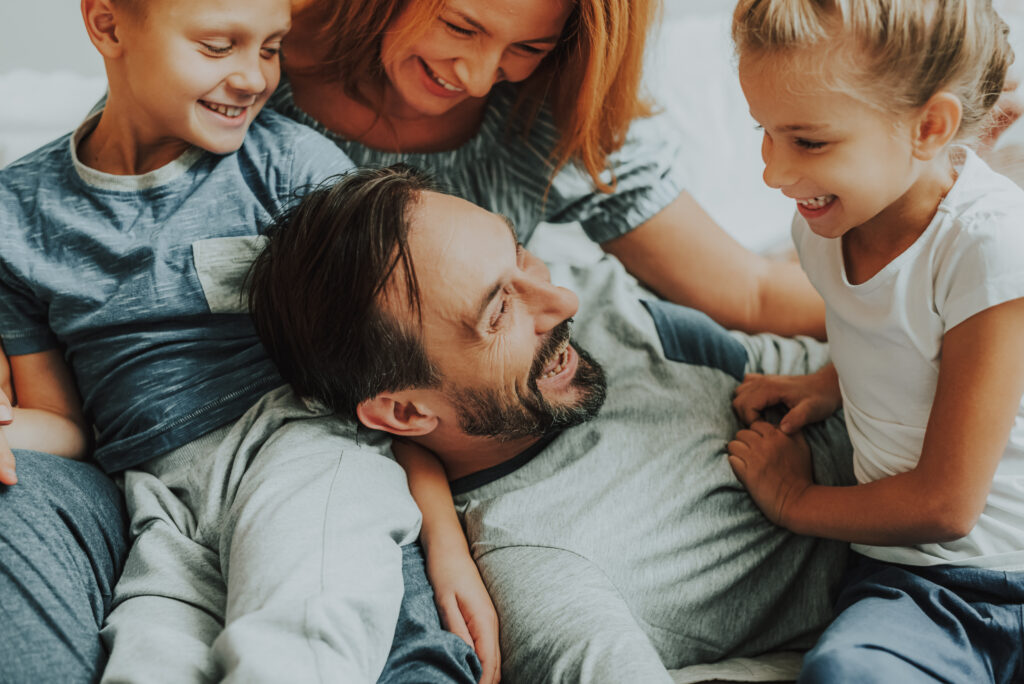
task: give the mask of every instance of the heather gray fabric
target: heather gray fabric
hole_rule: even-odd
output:
[[[353,425],[305,406],[286,386],[266,394],[229,429],[221,429],[125,473],[125,490],[134,542],[115,592],[113,606],[101,636],[112,650],[103,682],[191,682],[208,680],[245,682],[320,681],[373,682],[380,676],[391,647],[403,594],[402,546],[416,541],[421,516],[409,493],[403,470],[387,455],[390,441],[378,433],[358,434]]]
[[[658,213],[679,195],[686,185],[679,134],[665,115],[633,121],[624,145],[608,158],[617,182],[614,194],[596,191],[589,174],[572,165],[564,167],[552,181],[550,156],[559,138],[549,110],[542,109],[527,135],[511,118],[519,87],[508,82],[495,85],[488,97],[487,110],[476,134],[456,149],[433,152],[389,152],[373,149],[333,133],[295,105],[290,83],[284,78],[266,106],[313,128],[335,142],[357,166],[386,166],[402,161],[431,173],[446,191],[512,219],[521,242],[527,244],[540,222],[563,223],[578,221],[592,241],[604,242],[623,235]],[[605,171],[604,180],[611,181],[611,173]]]
[[[739,427],[729,403],[738,381],[734,362],[739,351],[746,355],[746,370],[802,374],[826,362],[826,346],[811,340],[728,333],[699,312],[663,302],[650,305],[660,318],[661,331],[622,268],[607,260],[584,271],[555,268],[555,280],[574,288],[587,308],[578,313],[574,337],[605,366],[609,385],[607,401],[598,419],[564,432],[521,468],[480,485],[488,472],[478,473],[467,492],[462,481],[452,483],[474,554],[500,614],[504,675],[508,681],[671,682],[666,669],[791,647],[809,647],[831,615],[832,590],[846,560],[845,544],[796,536],[768,522],[732,474],[724,447]],[[849,446],[840,417],[809,430],[818,481],[829,484],[853,483]],[[676,360],[667,359],[662,337]]]

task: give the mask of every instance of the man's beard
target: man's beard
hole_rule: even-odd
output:
[[[570,386],[577,391],[577,399],[567,404],[549,402],[538,389],[537,382],[545,367],[551,362],[561,346],[569,337],[570,320],[562,323],[553,330],[536,355],[524,392],[517,384],[514,399],[491,388],[452,387],[445,389],[458,411],[460,426],[466,434],[494,438],[502,442],[532,436],[540,436],[550,431],[568,428],[593,419],[598,413],[604,402],[606,394],[606,382],[603,368],[584,350],[572,343],[578,357],[577,369]]]

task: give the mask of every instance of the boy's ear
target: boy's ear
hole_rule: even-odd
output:
[[[930,161],[952,141],[959,129],[962,117],[962,105],[960,99],[950,91],[941,91],[931,97],[920,110],[914,133],[914,155],[922,161]]]
[[[430,433],[437,427],[438,417],[426,403],[416,400],[414,394],[407,392],[381,393],[380,394],[359,404],[356,409],[357,417],[363,425],[369,428],[384,431],[398,436],[409,437],[422,436]]]
[[[111,0],[81,0],[81,11],[88,35],[91,41],[104,58],[114,59],[120,56],[123,47],[117,32],[117,19],[123,12],[116,12]]]

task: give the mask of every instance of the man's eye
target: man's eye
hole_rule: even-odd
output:
[[[499,309],[490,322],[490,327],[492,331],[497,330],[500,325],[503,318],[508,310],[508,299],[503,298]]]

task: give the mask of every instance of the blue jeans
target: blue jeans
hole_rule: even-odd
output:
[[[1024,681],[1024,572],[1007,572],[955,566],[918,567],[890,564],[855,554],[837,601],[837,618],[826,630],[815,647],[807,655],[798,681],[803,684],[814,682],[908,682],[996,682],[1002,684]]]
[[[99,634],[128,547],[123,499],[115,484],[95,466],[42,453],[16,451],[19,484],[9,487],[0,484],[0,682],[89,682],[97,679],[107,658]]]
[[[416,542],[403,547],[403,576],[405,587],[393,644],[387,662],[378,682],[389,684],[442,684],[455,683],[476,684],[483,670],[472,648],[459,637],[442,629],[434,600],[434,594],[426,575],[424,557],[420,544]]]

